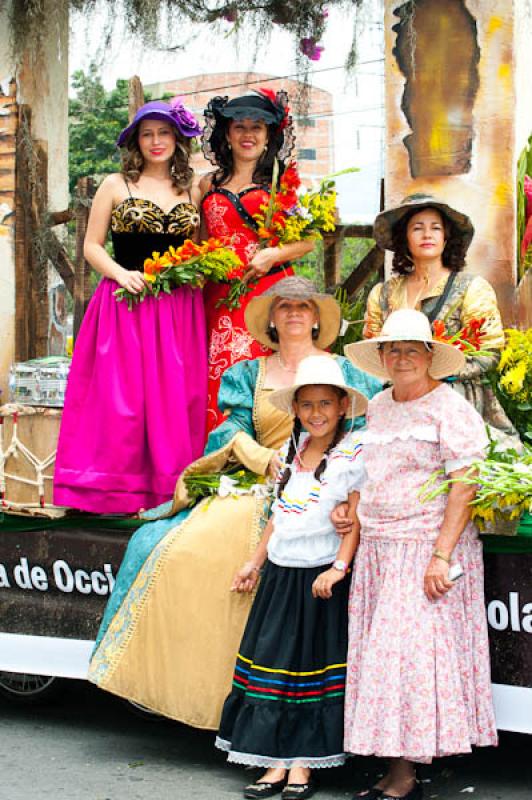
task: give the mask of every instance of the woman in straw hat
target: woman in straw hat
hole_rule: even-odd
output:
[[[393,251],[393,275],[389,280],[374,287],[368,298],[364,337],[369,338],[379,335],[384,321],[391,312],[400,308],[412,308],[422,311],[433,325],[437,321],[444,324],[447,334],[454,335],[473,320],[483,321],[480,329],[481,349],[492,354],[468,358],[459,375],[452,376],[453,387],[471,402],[490,427],[493,437],[505,447],[521,447],[518,434],[502,408],[485,376],[497,365],[504,342],[504,334],[496,297],[491,285],[482,277],[463,273],[466,254],[475,231],[469,217],[434,197],[419,193],[407,197],[397,206],[384,211],[376,217],[373,236],[381,248]]]
[[[451,345],[434,341],[426,315],[408,308],[391,313],[378,336],[346,347],[347,356],[357,366],[394,384],[369,402],[366,430],[363,434],[364,464],[367,474],[357,511],[362,531],[351,584],[346,709],[345,748],[347,752],[389,758],[389,771],[372,789],[358,796],[383,800],[419,800],[423,786],[415,778],[415,762],[430,762],[433,757],[470,752],[472,745],[496,745],[497,739],[491,696],[489,652],[484,602],[482,550],[476,529],[471,522],[469,505],[475,489],[455,482],[449,493],[427,502],[420,501],[420,489],[435,472],[442,471],[437,481],[462,475],[473,461],[482,457],[488,442],[482,418],[473,407],[441,379],[459,373],[464,366],[464,355]]]
[[[295,140],[286,92],[261,89],[233,99],[218,96],[210,100],[205,111],[206,124],[202,139],[203,153],[216,169],[200,181],[202,193],[202,225],[207,234],[218,237],[230,237],[232,245],[244,264],[249,290],[232,309],[225,302],[230,289],[230,283],[208,284],[204,292],[209,345],[209,382],[208,431],[224,420],[217,403],[218,391],[223,371],[240,360],[270,353],[268,345],[252,337],[245,324],[245,309],[250,300],[293,272],[290,262],[301,257],[313,249],[313,243],[308,241],[259,248],[258,224],[254,217],[268,202],[273,176],[274,160],[278,162],[281,176]]]
[[[238,653],[231,692],[225,703],[216,745],[229,754],[228,761],[268,768],[261,778],[244,789],[245,798],[269,797],[280,792],[284,800],[310,797],[317,789],[311,777],[311,769],[342,765],[345,759],[343,748],[343,708],[347,644],[347,609],[348,583],[345,577],[358,541],[358,527],[341,539],[331,523],[330,514],[337,504],[347,500],[354,512],[365,473],[361,463],[360,433],[345,434],[344,420],[364,413],[368,399],[346,384],[341,368],[335,360],[323,355],[306,357],[299,366],[292,386],[272,392],[269,400],[280,412],[291,412],[295,418],[292,434],[281,451],[281,465],[275,484],[275,498],[270,517],[261,540],[250,559],[237,572],[232,587],[234,591],[252,593],[264,566],[263,576]]]
[[[249,596],[230,593],[231,580],[238,566],[249,558],[259,539],[267,510],[264,498],[250,494],[236,498],[222,497],[201,501],[191,509],[184,478],[195,473],[217,473],[226,465],[238,463],[261,475],[278,473],[278,450],[291,432],[291,416],[273,407],[268,400],[273,390],[291,386],[298,366],[303,357],[320,353],[337,338],[340,325],[340,308],[332,297],[318,293],[309,281],[295,276],[279,282],[265,294],[252,300],[246,309],[246,323],[253,336],[275,352],[270,356],[240,362],[224,372],[218,401],[227,419],[210,435],[204,456],[187,468],[177,484],[174,500],[161,520],[162,509],[142,516],[158,520],[142,526],[130,542],[102,623],[88,677],[100,687],[137,702],[157,712],[199,728],[217,729],[223,702],[230,688],[234,661],[251,602]],[[379,382],[357,370],[343,357],[334,358],[348,384],[370,397],[381,387]]]
[[[195,118],[176,97],[172,102],[152,101],[140,107],[131,123],[121,133],[117,143],[123,150],[122,172],[106,176],[94,196],[84,246],[86,259],[103,276],[89,305],[75,345],[59,439],[54,480],[54,503],[96,513],[134,513],[170,500],[178,476],[188,463],[200,455],[205,443],[204,420],[198,410],[206,408],[207,374],[205,318],[201,290],[183,286],[158,297],[147,297],[130,311],[125,302],[118,303],[114,293],[120,287],[137,294],[144,286],[143,260],[172,246],[179,247],[199,229],[199,194],[189,162],[193,138],[201,131]],[[107,253],[105,243],[110,228],[114,255]]]

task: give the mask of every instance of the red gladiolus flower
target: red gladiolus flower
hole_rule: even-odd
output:
[[[280,183],[282,190],[297,190],[301,185],[301,181],[298,172],[296,164],[292,161],[286,169],[281,178]]]
[[[434,338],[438,339],[442,339],[442,340],[446,338],[445,333],[446,335],[445,324],[440,320],[435,320],[433,323],[433,330]]]
[[[273,215],[272,220],[273,224],[278,226],[284,229],[286,226],[286,222],[287,222],[285,214],[280,211],[276,211]]]
[[[297,194],[292,191],[285,194],[278,194],[278,204],[281,209],[285,211],[290,209],[297,204],[298,200]]]

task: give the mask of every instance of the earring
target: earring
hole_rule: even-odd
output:
[[[228,149],[231,150],[232,150],[232,146],[230,142],[227,142]]]
[[[266,144],[263,150],[264,153],[266,153],[268,149],[268,145]]]
[[[319,328],[319,324],[316,322],[315,322],[312,327],[313,330],[317,331]]]
[[[276,330],[276,326],[272,323],[274,322],[270,322],[268,328],[269,326],[269,331],[271,332]]]

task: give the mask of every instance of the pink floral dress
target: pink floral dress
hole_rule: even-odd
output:
[[[423,505],[417,496],[420,488],[436,469],[448,472],[464,467],[483,454],[487,441],[483,420],[471,405],[444,383],[423,397],[410,402],[395,402],[390,388],[370,400],[364,443],[364,462],[368,478],[362,489],[358,512],[361,524],[361,540],[354,566],[349,605],[349,645],[345,713],[345,750],[350,753],[403,758],[416,762],[430,762],[433,757],[469,752],[472,745],[496,745],[497,737],[492,702],[487,628],[484,604],[482,548],[473,523],[467,524],[452,557],[461,564],[465,574],[442,599],[431,603],[423,592],[423,579],[443,519],[447,498],[445,494]]]

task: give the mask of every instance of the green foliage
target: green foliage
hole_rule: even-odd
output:
[[[344,346],[352,342],[359,341],[362,337],[363,320],[369,292],[378,280],[378,273],[374,272],[353,298],[349,298],[346,291],[339,287],[336,289],[335,296],[341,306],[343,319],[348,325],[344,335],[339,336],[331,348],[334,353],[343,354]],[[356,238],[344,238],[342,245],[341,281],[345,281],[375,244],[374,239]],[[320,291],[324,291],[323,246],[323,242],[318,241],[314,250],[295,265],[296,273],[314,282]]]
[[[92,64],[88,72],[76,71],[72,77],[72,86],[76,92],[76,98],[69,101],[69,180],[70,192],[74,191],[78,178],[85,176],[101,176],[118,171],[120,163],[119,155],[116,145],[116,140],[121,130],[128,124],[128,81],[120,79],[116,83],[116,87],[108,93],[103,86],[96,67]]]
[[[532,264],[532,256],[528,252],[523,259],[521,255],[521,246],[524,236],[526,224],[526,199],[524,191],[524,179],[526,174],[532,178],[532,134],[528,140],[527,144],[523,149],[518,160],[517,167],[517,237],[518,253],[519,277],[522,277]]]
[[[375,244],[374,239],[358,238],[344,238],[342,242],[341,263],[340,278],[342,282],[350,275]],[[295,267],[296,273],[314,282],[321,292],[324,288],[324,268],[323,241],[317,241],[314,250],[298,261]]]

